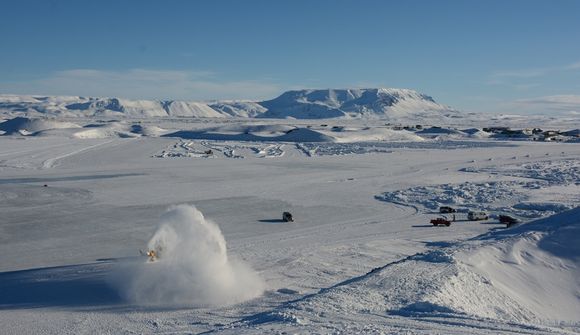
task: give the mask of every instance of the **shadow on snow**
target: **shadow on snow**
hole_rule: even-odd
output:
[[[33,269],[0,273],[0,310],[11,309],[51,307],[88,307],[117,305],[123,302],[116,290],[106,282],[112,266],[107,263],[94,263],[89,264]]]

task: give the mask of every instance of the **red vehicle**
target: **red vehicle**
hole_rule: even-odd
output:
[[[438,218],[430,220],[430,224],[431,223],[435,226],[441,225],[450,226],[451,223],[452,222],[444,218]]]

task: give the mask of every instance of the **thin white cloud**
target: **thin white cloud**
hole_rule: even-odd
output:
[[[526,99],[520,99],[515,101],[514,104],[524,108],[529,108],[535,110],[541,110],[563,112],[580,112],[580,95],[554,95],[550,96],[546,96],[534,98]]]
[[[538,68],[534,69],[524,69],[518,70],[500,71],[492,73],[491,78],[533,78],[542,76],[552,71],[552,68]]]
[[[562,66],[547,67],[510,70],[497,71],[492,73],[488,78],[486,82],[489,85],[498,85],[511,87],[518,90],[524,90],[533,87],[540,86],[535,83],[531,84],[527,83],[524,84],[520,83],[515,84],[512,82],[517,81],[528,80],[534,78],[538,78],[561,72],[575,70],[580,70],[580,61],[574,63]]]
[[[569,65],[567,68],[568,69],[573,70],[580,69],[580,61]]]
[[[59,95],[120,97],[132,99],[168,99],[191,100],[235,99],[258,99],[271,98],[280,93],[282,89],[278,84],[264,80],[221,80],[216,73],[208,71],[149,70],[145,69],[133,69],[122,71],[108,71],[92,69],[73,69],[56,72],[47,77],[26,82],[10,83],[0,83],[0,90],[7,93],[26,94]]]

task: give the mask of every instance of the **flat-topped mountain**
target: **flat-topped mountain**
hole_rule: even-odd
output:
[[[275,99],[259,103],[268,110],[258,117],[281,118],[291,117],[301,119],[309,119],[343,117],[358,118],[386,118],[386,119],[410,116],[417,113],[431,112],[436,113],[453,111],[449,107],[438,104],[432,97],[407,89],[377,88],[368,89],[337,89],[288,91]]]

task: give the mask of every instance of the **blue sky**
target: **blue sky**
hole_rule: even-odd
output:
[[[410,88],[432,96],[439,102],[468,111],[511,113],[580,113],[580,1],[487,0],[427,1],[316,0],[268,1],[163,1],[3,0],[1,3],[0,94],[72,95],[191,100],[272,98],[287,89],[308,88],[383,87]]]

